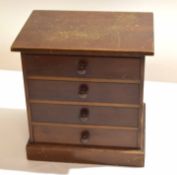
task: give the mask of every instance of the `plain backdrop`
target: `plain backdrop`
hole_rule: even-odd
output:
[[[177,82],[177,16],[177,0],[0,0],[0,69],[4,69],[21,70],[20,55],[19,53],[10,52],[10,48],[12,43],[19,32],[32,11],[32,10],[36,9],[57,10],[80,10],[103,11],[131,11],[150,12],[154,12],[154,19],[155,51],[155,56],[151,57],[147,57],[146,62],[146,71],[145,76],[146,80],[160,81]]]

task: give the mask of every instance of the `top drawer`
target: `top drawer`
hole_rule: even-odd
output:
[[[26,72],[28,76],[51,76],[58,77],[56,76],[65,77],[75,77],[98,78],[102,78],[126,80],[139,80],[140,78],[140,59],[138,58],[110,58],[102,57],[68,56],[46,55],[33,55],[23,54],[22,57]]]

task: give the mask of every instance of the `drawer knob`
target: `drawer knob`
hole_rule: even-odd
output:
[[[84,60],[80,60],[78,64],[78,71],[77,69],[78,74],[83,75],[87,74],[86,73],[87,63],[88,62]]]
[[[81,84],[79,88],[79,92],[78,93],[80,98],[86,98],[88,94],[88,89],[89,89],[87,85],[85,84]]]
[[[80,117],[79,115],[80,121],[85,122],[89,119],[89,110],[86,108],[82,108],[80,111]]]
[[[90,136],[89,132],[87,131],[83,131],[81,134],[80,142],[83,144],[84,144],[88,143]]]

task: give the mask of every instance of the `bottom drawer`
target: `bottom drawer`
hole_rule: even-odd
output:
[[[80,125],[70,125],[43,123],[34,123],[33,125],[33,129],[34,141],[37,142],[51,143],[70,144],[75,144],[99,146],[123,147],[136,148],[138,147],[137,143],[138,133],[138,129],[136,128],[124,128],[108,127],[100,126],[96,127],[91,125],[84,126]]]

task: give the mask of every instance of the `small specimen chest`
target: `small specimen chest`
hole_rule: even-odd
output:
[[[24,79],[26,99],[30,138],[27,144],[27,159],[38,160],[89,163],[118,165],[139,166],[144,166],[144,128],[145,106],[143,102],[144,66],[145,55],[153,55],[153,17],[151,13],[105,12],[59,11],[33,11],[20,33],[17,37],[12,46],[12,51],[21,51],[21,56]]]

